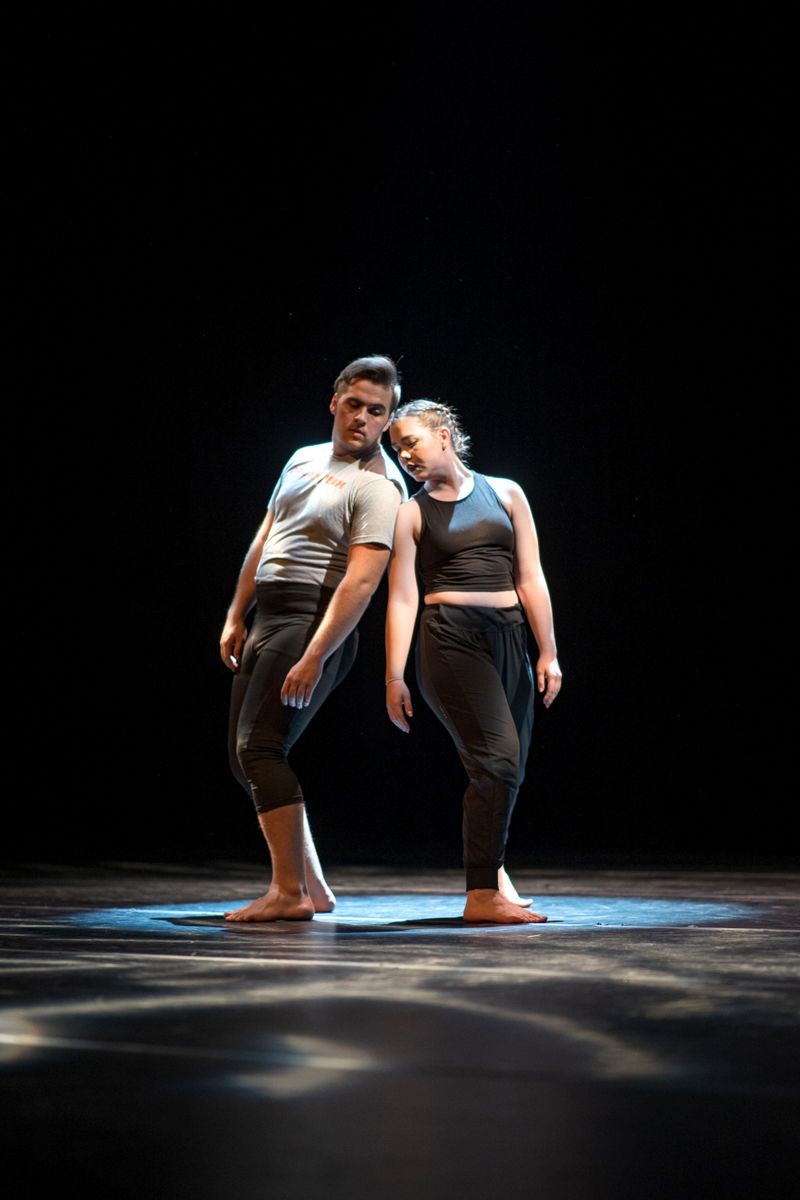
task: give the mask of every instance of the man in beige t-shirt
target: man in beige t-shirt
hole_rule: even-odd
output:
[[[272,859],[273,879],[265,896],[225,916],[232,921],[308,920],[318,911],[331,911],[336,901],[325,881],[309,829],[302,790],[286,756],[331,691],[343,680],[355,657],[359,621],[389,561],[397,509],[407,493],[399,470],[383,451],[379,441],[399,400],[397,373],[391,359],[377,356],[355,360],[337,377],[331,409],[334,418],[332,442],[299,449],[287,463],[270,500],[267,515],[245,559],[220,642],[222,660],[234,672],[229,741],[232,772],[253,799]],[[258,610],[249,634],[244,619],[254,604]]]

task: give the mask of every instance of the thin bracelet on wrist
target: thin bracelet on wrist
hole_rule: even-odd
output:
[[[404,681],[402,677],[393,677],[393,678],[386,681],[385,686],[387,686],[392,682],[398,681],[402,682]]]

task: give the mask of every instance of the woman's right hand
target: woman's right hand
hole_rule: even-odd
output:
[[[386,704],[389,717],[393,724],[406,733],[410,732],[410,727],[406,719],[413,717],[411,698],[407,685],[401,680],[393,680],[386,686]]]

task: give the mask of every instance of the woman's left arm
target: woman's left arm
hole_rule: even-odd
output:
[[[545,577],[540,563],[538,539],[531,510],[523,490],[511,480],[492,478],[490,482],[502,500],[511,518],[515,536],[515,550],[514,559],[516,588],[534,634],[539,650],[539,656],[536,667],[537,684],[546,707],[550,706],[560,690],[562,675],[557,656],[551,601]]]

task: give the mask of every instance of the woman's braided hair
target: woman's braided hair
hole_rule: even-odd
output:
[[[421,399],[406,403],[398,408],[393,415],[391,424],[401,419],[413,417],[419,420],[421,424],[432,430],[447,428],[450,433],[454,449],[459,459],[466,462],[470,452],[470,439],[461,426],[458,415],[454,409],[428,399]]]

